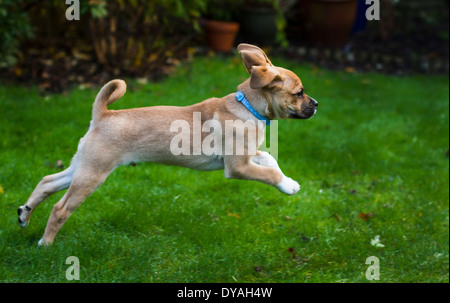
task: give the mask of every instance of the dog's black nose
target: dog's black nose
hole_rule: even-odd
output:
[[[318,102],[314,99],[310,97],[309,97],[311,101],[310,102],[311,105],[317,108],[318,106]]]

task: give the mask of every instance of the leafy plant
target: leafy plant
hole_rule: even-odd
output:
[[[208,19],[220,21],[236,21],[240,18],[240,13],[244,0],[232,0],[228,1],[218,0],[208,0],[207,3],[207,9],[206,16]]]
[[[66,21],[64,13],[68,6],[64,1],[10,0],[0,0],[0,67],[11,66],[16,63],[19,52],[20,42],[31,38],[35,26],[36,39],[32,40],[29,44],[38,49],[38,53],[47,56],[54,54],[56,49],[67,53],[77,52],[82,48],[93,53],[85,56],[92,56],[101,66],[101,70],[116,74],[120,72],[129,75],[142,75],[162,68],[172,57],[185,51],[189,42],[196,37],[201,29],[198,20],[205,10],[207,3],[201,0],[174,0],[156,1],[134,0],[80,0],[81,21]],[[60,39],[61,35],[71,39]]]
[[[198,0],[191,0],[183,1],[179,0],[151,1],[138,0],[130,1],[117,0],[108,2],[99,0],[94,2],[88,1],[88,10],[91,16],[88,21],[91,38],[99,62],[112,70],[124,69],[131,73],[136,75],[148,70],[151,63],[164,62],[171,57],[176,50],[183,46],[201,30],[198,21],[201,14],[206,8],[205,2]]]
[[[24,40],[33,36],[33,30],[27,12],[22,10],[22,5],[25,3],[31,1],[21,0],[0,0],[0,67],[8,67],[13,65],[16,63],[19,50],[20,42],[24,41]]]
[[[287,24],[286,17],[287,13],[290,9],[296,2],[296,0],[244,0],[244,6],[248,9],[255,8],[272,9],[276,14],[276,21],[277,29],[276,42],[280,45],[284,47],[288,46],[288,41],[285,34],[285,29]]]

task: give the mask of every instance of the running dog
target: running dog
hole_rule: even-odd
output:
[[[312,98],[306,95],[301,81],[297,75],[286,69],[274,66],[264,52],[258,47],[247,44],[239,44],[238,49],[250,77],[238,86],[238,91],[221,98],[211,98],[199,103],[184,107],[166,106],[157,106],[119,110],[108,110],[107,106],[122,97],[127,89],[124,80],[112,80],[103,87],[98,94],[93,105],[92,118],[88,132],[80,141],[76,152],[69,167],[61,172],[43,177],[34,190],[26,203],[18,209],[19,224],[25,228],[33,211],[41,202],[54,193],[68,188],[67,192],[53,208],[44,233],[39,245],[48,245],[54,242],[55,236],[68,218],[82,203],[91,194],[102,184],[110,173],[118,166],[144,161],[185,167],[201,170],[213,170],[224,169],[225,178],[259,181],[275,187],[280,191],[289,195],[297,193],[300,188],[298,183],[283,174],[276,161],[269,153],[256,150],[263,140],[255,141],[256,146],[251,146],[247,143],[243,145],[244,154],[229,154],[217,152],[210,154],[176,154],[171,151],[171,142],[176,134],[171,129],[172,122],[181,120],[186,121],[192,129],[194,122],[194,113],[201,113],[201,123],[207,120],[214,120],[225,129],[225,121],[251,121],[255,129],[262,129],[273,119],[308,119],[316,113],[318,103]],[[193,148],[200,143],[188,140]],[[206,138],[206,133],[202,133],[202,140]],[[247,152],[253,148],[256,152]]]

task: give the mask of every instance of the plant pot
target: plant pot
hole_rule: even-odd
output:
[[[273,8],[259,7],[250,8],[250,7],[245,9],[241,23],[244,36],[246,42],[253,43],[260,45],[274,45],[278,30],[276,21],[277,13]]]
[[[206,30],[207,42],[211,49],[215,51],[230,52],[234,44],[237,34],[239,30],[239,23],[235,22],[229,22],[208,20],[206,23]]]
[[[308,41],[315,45],[331,47],[341,47],[345,46],[349,39],[351,31],[355,21],[357,9],[358,0],[301,0],[299,3],[299,11],[303,29],[306,37]]]

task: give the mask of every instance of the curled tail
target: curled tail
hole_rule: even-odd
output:
[[[104,85],[98,94],[95,100],[93,105],[93,109],[92,118],[94,122],[98,120],[103,114],[107,112],[107,105],[111,104],[123,96],[126,91],[126,83],[122,80],[117,79],[111,81]]]

